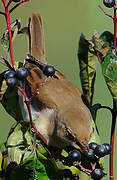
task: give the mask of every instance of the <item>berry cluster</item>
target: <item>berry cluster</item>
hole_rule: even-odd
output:
[[[107,8],[111,8],[115,6],[115,0],[103,0],[103,3]]]
[[[99,159],[109,154],[110,154],[111,150],[111,146],[109,144],[105,143],[100,145],[94,142],[91,142],[89,145],[88,149],[82,152],[79,152],[81,151],[75,149],[75,150],[70,151],[68,155],[65,160],[65,163],[70,166],[73,165],[74,165],[80,169],[82,171],[89,175],[92,179],[97,180],[99,180],[105,175],[101,168],[99,164]]]
[[[17,85],[17,80],[21,80],[22,81],[27,77],[28,73],[27,69],[26,69],[23,67],[20,68],[16,70],[17,71],[11,70],[6,71],[6,73],[4,75],[5,80],[8,87],[13,87]]]

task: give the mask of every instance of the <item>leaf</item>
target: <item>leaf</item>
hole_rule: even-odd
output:
[[[114,53],[113,51],[109,51],[106,56],[103,63],[102,64],[102,72],[105,79],[107,85],[111,94],[116,101],[117,99],[117,57]]]
[[[7,87],[6,83],[4,79],[4,75],[5,71],[1,73],[0,74],[0,102],[2,100],[3,96],[6,91]]]
[[[104,42],[106,46],[112,47],[113,45],[114,40],[114,36],[111,32],[107,31],[105,31],[100,35],[99,39],[100,39]]]
[[[58,167],[54,158],[50,157],[48,157],[48,158],[44,155],[48,153],[45,148],[41,145],[39,140],[35,140],[37,141],[35,142],[39,144],[36,147],[36,149],[34,149],[33,145],[33,141],[34,141],[33,137],[30,133],[30,124],[27,122],[23,122],[16,124],[16,125],[12,130],[7,140],[6,145],[8,153],[8,157],[10,162],[16,162],[19,164],[19,168],[16,173],[17,178],[18,176],[22,179],[25,177],[27,177],[27,179],[36,179],[36,175],[38,180],[39,179],[50,180],[48,179],[56,180],[62,180],[63,178],[63,171],[60,169]],[[35,152],[36,150],[36,158],[35,156]],[[21,175],[19,176],[18,174],[22,174],[22,177]]]
[[[23,119],[19,103],[19,97],[17,88],[11,88],[7,87],[6,83],[4,79],[4,75],[6,71],[5,71],[1,73],[0,76],[0,101],[3,106],[8,114],[12,116],[16,121],[21,121]],[[22,64],[20,62],[16,64],[18,65],[18,66]]]
[[[8,137],[6,144],[7,149],[8,153],[9,160],[10,162],[14,161],[18,163],[18,164],[22,161],[26,159],[31,153],[31,152],[33,149],[32,141],[32,137],[29,130],[30,130],[29,123],[24,121],[25,122],[18,123],[13,127],[12,128],[11,132]]]
[[[103,41],[105,34],[103,34],[99,37],[98,33],[96,32],[98,31],[94,31],[92,39],[92,41],[94,45],[94,47],[93,47],[95,51],[95,55],[96,55],[100,63],[102,63],[104,58],[105,57],[107,53],[111,48],[109,47],[107,42]]]
[[[94,91],[94,85],[96,74],[96,56],[94,54],[93,45],[94,44],[87,40],[86,40],[83,34],[81,34],[79,42],[78,56],[80,69],[80,76],[82,87],[83,93],[86,97],[90,105],[92,104],[93,97]]]
[[[18,173],[16,175],[17,178],[19,173],[20,175],[20,179],[25,180],[41,180],[39,179],[46,180],[50,180],[50,178],[48,178],[44,165],[37,159],[35,158],[37,157],[33,157],[28,159],[22,164],[21,164],[18,170]]]
[[[22,116],[21,110],[20,108],[19,101],[18,90],[16,88],[12,89],[13,88],[7,88],[6,92],[5,92],[1,101],[1,103],[5,109],[7,113],[13,117],[16,121],[21,121],[23,119]]]

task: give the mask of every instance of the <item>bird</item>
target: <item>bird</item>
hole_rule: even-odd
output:
[[[31,17],[29,18],[29,22],[28,27],[22,28],[21,32],[25,29],[28,35],[29,43],[29,53],[26,58],[24,62],[24,66],[28,71],[28,75],[25,81],[25,89],[28,99],[29,97],[32,119],[36,128],[36,131],[40,133],[46,140],[48,148],[50,146],[55,147],[61,149],[71,146],[82,151],[87,150],[89,141],[93,132],[93,128],[91,123],[92,117],[89,109],[84,103],[82,99],[82,93],[79,88],[74,85],[67,78],[67,77],[53,66],[49,65],[48,64],[45,51],[44,35],[42,18],[39,13],[33,13]],[[28,121],[30,120],[28,111],[26,105],[25,105],[23,96],[19,93],[20,99],[19,97],[19,102],[22,112],[23,119]],[[52,68],[53,75],[48,75],[48,71],[47,67]]]

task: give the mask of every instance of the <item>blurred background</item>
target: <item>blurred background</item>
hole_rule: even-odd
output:
[[[82,32],[88,39],[91,39],[93,31],[96,29],[99,33],[99,34],[106,30],[113,32],[113,25],[112,20],[105,16],[102,12],[98,7],[99,3],[103,7],[102,1],[96,0],[89,0],[91,1],[84,0],[80,1],[80,0],[45,0],[33,0],[29,3],[25,3],[14,11],[11,15],[11,22],[17,18],[21,18],[22,27],[27,25],[29,16],[34,12],[40,13],[43,18],[44,27],[45,35],[45,39],[46,53],[49,64],[52,64],[63,73],[77,86],[81,88],[79,76],[79,69],[77,57],[78,43],[79,37]],[[99,103],[112,107],[112,99],[101,73],[101,69],[99,63],[97,66],[97,72],[95,88],[94,103]],[[111,116],[108,111],[103,109],[104,110],[99,110],[97,118],[97,123],[100,134],[101,140],[103,142],[109,142],[110,135],[111,121]],[[14,56],[17,61],[23,61],[28,53],[28,46],[27,39],[25,35],[19,35],[13,43],[13,50]],[[11,126],[15,121],[11,117],[7,115],[2,106],[0,104],[0,144],[6,140],[8,132]],[[0,36],[6,26],[4,17],[0,15]],[[105,158],[106,166],[106,171],[108,171],[108,158],[109,157]],[[113,13],[111,9],[104,8],[107,12],[111,14]],[[0,46],[0,55],[3,55],[3,50]],[[0,4],[0,11],[3,10],[1,2]],[[115,167],[115,173],[117,177],[117,167]],[[3,66],[1,66],[0,70],[3,71]],[[115,148],[117,148],[116,145],[117,139],[115,142]],[[115,158],[115,163],[117,160]]]

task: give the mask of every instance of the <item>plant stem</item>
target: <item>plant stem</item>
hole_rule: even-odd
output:
[[[9,39],[9,46],[11,61],[12,66],[15,70],[15,62],[13,56],[12,43],[12,36],[10,22],[10,14],[8,9],[6,0],[2,0],[3,3],[5,8],[5,14],[8,31]]]
[[[23,0],[19,2],[13,7],[9,10],[10,13],[15,10],[18,6],[25,2],[31,1],[29,0]]]
[[[28,110],[30,121],[31,129],[35,132],[38,137],[40,137],[43,142],[47,145],[47,141],[46,140],[42,135],[37,129],[34,124],[33,120],[32,119],[32,115],[30,105],[30,103],[25,91],[24,87],[22,88],[21,89],[18,85],[17,88],[22,94],[24,96],[26,105]]]
[[[114,169],[114,147],[115,133],[116,120],[117,116],[117,103],[114,99],[113,102],[113,107],[112,116],[112,120],[111,133],[110,144],[112,148],[110,156],[110,180],[114,180],[114,171],[113,173]]]
[[[114,8],[114,49],[116,54],[116,32],[117,34],[116,29],[117,31],[116,22],[117,21],[116,14],[116,8]]]

